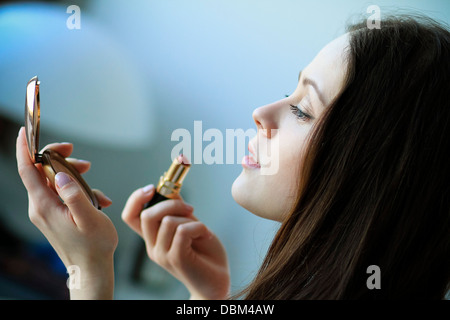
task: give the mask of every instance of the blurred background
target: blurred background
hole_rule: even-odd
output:
[[[450,2],[446,0],[336,1],[253,0],[249,1],[163,0],[146,1],[105,0],[75,1],[0,1],[0,299],[64,299],[68,297],[65,269],[44,237],[28,220],[26,192],[17,173],[15,157],[15,140],[23,119],[26,82],[37,74],[41,82],[41,148],[51,142],[71,141],[75,145],[73,157],[90,160],[93,166],[85,176],[91,187],[103,190],[113,201],[113,205],[103,210],[113,221],[119,233],[119,245],[115,256],[116,280],[115,299],[184,299],[190,297],[184,286],[148,259],[138,264],[141,240],[121,221],[120,214],[127,198],[135,189],[156,181],[171,163],[170,154],[177,141],[171,141],[171,133],[178,128],[187,129],[193,137],[194,121],[202,121],[203,132],[211,128],[220,129],[225,140],[225,129],[255,129],[251,115],[254,108],[282,98],[296,88],[298,72],[308,64],[323,46],[344,32],[347,22],[371,16],[366,11],[371,4],[381,8],[381,27],[384,12],[419,12],[450,24]],[[195,215],[216,233],[227,249],[231,272],[233,294],[243,288],[254,276],[279,225],[254,216],[236,204],[231,196],[231,185],[242,169],[239,158],[233,164],[219,165],[196,164],[192,168],[183,186],[182,197],[195,207]],[[80,6],[80,29],[67,28],[74,11],[66,12],[69,5]],[[211,142],[204,141],[203,148]]]

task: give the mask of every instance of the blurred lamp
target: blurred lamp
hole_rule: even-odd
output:
[[[23,124],[26,83],[34,76],[38,76],[41,82],[41,115],[42,127],[61,134],[65,137],[78,139],[89,143],[121,148],[134,148],[149,147],[155,134],[154,106],[151,98],[149,81],[145,81],[130,57],[127,50],[114,40],[114,35],[103,29],[82,8],[80,14],[81,20],[80,29],[70,29],[67,22],[71,15],[65,6],[39,3],[25,3],[0,6],[0,114]]]

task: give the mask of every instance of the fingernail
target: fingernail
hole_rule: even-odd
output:
[[[85,163],[91,163],[90,161],[76,158],[70,157],[66,158],[67,161],[75,161]]]
[[[103,194],[106,200],[112,203],[112,200],[107,196]]]
[[[65,173],[64,172],[60,172],[56,174],[55,179],[56,185],[60,188],[61,188],[72,181],[71,177]]]
[[[76,159],[77,162],[81,164],[87,165],[91,165],[92,164],[91,161],[80,159]]]
[[[152,192],[154,189],[155,188],[153,184],[149,184],[151,185],[148,185],[142,188],[142,192],[147,194],[148,193]]]

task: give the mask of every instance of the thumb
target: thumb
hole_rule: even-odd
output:
[[[90,201],[85,194],[81,187],[73,178],[73,177],[63,172],[58,172],[55,177],[55,181],[56,189],[59,195],[65,204],[69,209],[76,223],[84,219],[83,218],[87,212],[91,211],[93,207]]]

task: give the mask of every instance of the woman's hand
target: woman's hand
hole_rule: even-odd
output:
[[[17,161],[19,174],[28,192],[29,206],[29,217],[33,224],[43,233],[55,250],[67,268],[74,265],[79,273],[72,275],[79,278],[71,280],[80,286],[74,286],[70,291],[71,299],[109,299],[113,297],[114,276],[113,263],[113,255],[118,242],[117,232],[110,219],[101,211],[96,209],[84,194],[80,187],[68,174],[58,173],[55,178],[56,190],[51,188],[42,170],[41,165],[33,163],[29,155],[24,129],[20,129],[17,141]],[[50,144],[45,149],[52,149],[64,157],[69,157],[73,149],[72,144]],[[88,171],[90,166],[90,162],[73,159],[66,159],[81,173]],[[98,190],[93,190],[101,206],[106,208],[112,202]]]
[[[185,203],[181,198],[162,201],[142,211],[145,204],[152,199],[155,193],[155,189],[153,185],[136,190],[129,198],[122,213],[122,219],[137,233],[145,240],[148,257],[168,271],[185,285],[191,294],[191,299],[224,299],[228,298],[230,286],[230,279],[227,258],[224,248],[218,239],[203,223],[199,222],[193,214],[193,208]]]

